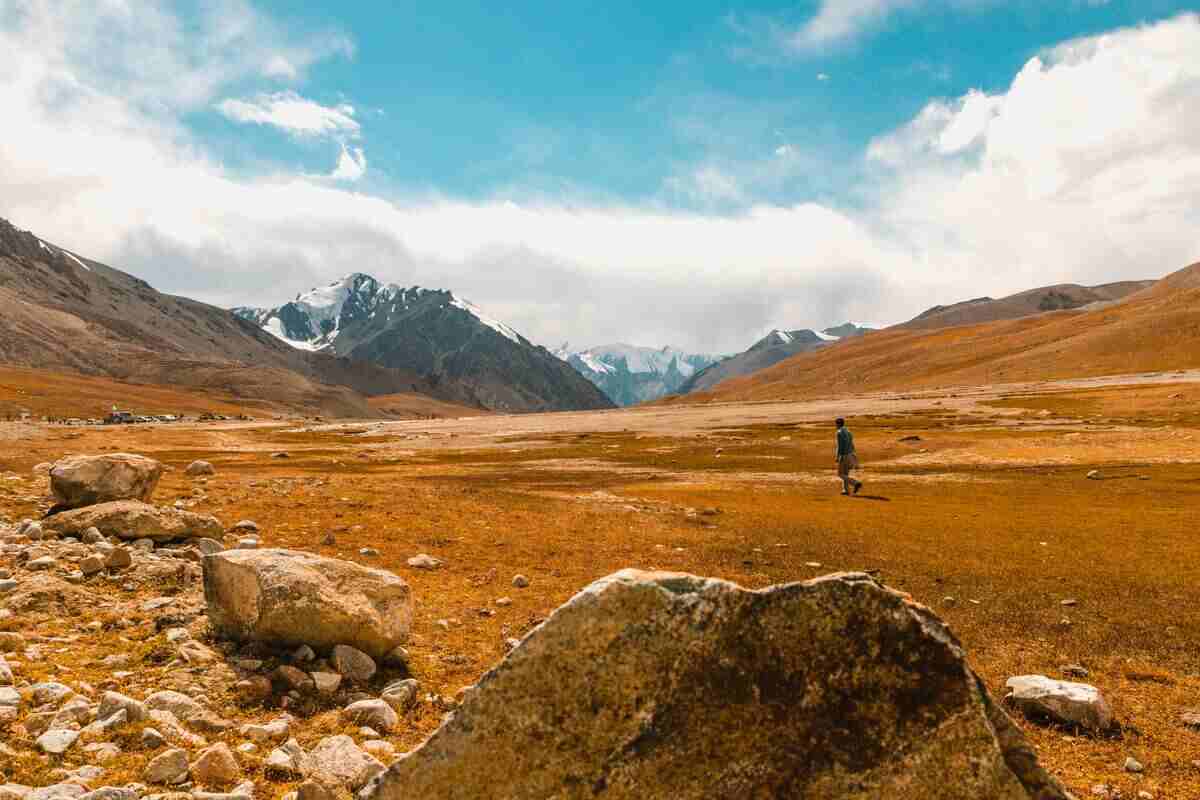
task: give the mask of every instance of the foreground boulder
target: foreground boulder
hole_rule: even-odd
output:
[[[114,453],[94,456],[69,456],[55,463],[50,471],[51,489],[60,508],[69,509],[119,500],[149,501],[163,473],[163,464],[143,456],[123,453]]]
[[[1038,765],[1034,752],[969,667],[958,643],[937,616],[863,574],[843,574],[754,592],[726,582],[685,575],[626,570],[592,584],[556,612],[468,692],[461,705],[421,747],[404,756],[360,794],[362,800],[469,797],[604,797],[685,800],[719,797],[1064,799],[1069,795]]]
[[[303,552],[280,549],[238,550],[204,556],[204,587],[210,625],[219,636],[239,641],[256,641],[284,647],[294,647],[305,644],[320,650],[329,650],[338,645],[349,645],[379,660],[406,639],[411,624],[412,608],[410,589],[403,580],[389,572]]]
[[[127,540],[149,539],[156,543],[203,538],[220,539],[225,531],[217,518],[169,507],[158,507],[141,502],[125,500],[100,504],[55,514],[43,522],[46,529],[60,536],[78,536],[92,526],[105,536],[113,536]]]

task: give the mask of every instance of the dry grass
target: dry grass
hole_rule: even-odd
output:
[[[992,407],[921,409],[852,419],[868,487],[856,500],[838,497],[833,473],[830,427],[803,419],[743,425],[751,409],[730,408],[708,430],[649,430],[638,413],[541,417],[545,427],[497,418],[479,420],[474,434],[453,435],[440,423],[316,430],[254,427],[87,430],[68,441],[54,433],[0,453],[0,469],[28,476],[32,464],[70,453],[119,449],[152,454],[175,467],[158,490],[162,503],[206,492],[196,508],[225,520],[255,519],[267,545],[300,548],[392,569],[412,583],[417,604],[411,648],[413,672],[426,690],[451,696],[503,656],[505,638],[522,634],[588,582],[624,567],[673,569],[720,576],[754,588],[844,569],[878,570],[884,580],[934,608],[950,622],[991,691],[1000,696],[1008,676],[1034,672],[1058,677],[1061,664],[1081,663],[1111,699],[1125,730],[1122,738],[1097,739],[1020,722],[1046,764],[1083,797],[1101,781],[1121,788],[1128,798],[1145,789],[1159,798],[1200,797],[1200,736],[1177,723],[1179,711],[1196,706],[1200,687],[1200,540],[1193,534],[1200,501],[1200,431],[1174,416],[1179,388],[1156,388],[1138,400],[1136,413],[1120,414],[1121,391],[991,399]],[[71,646],[66,664],[77,679],[101,680],[91,662],[128,646],[112,630]],[[390,738],[401,752],[415,745],[440,722],[428,705]],[[332,710],[319,710],[305,725],[303,743],[344,728]],[[17,518],[38,510],[29,490],[0,497],[0,513]],[[181,472],[194,457],[214,462],[218,475],[196,485]],[[404,560],[421,551],[446,560],[445,568],[430,572],[409,569]],[[1147,765],[1145,776],[1127,775],[1120,767],[1128,754]],[[119,768],[134,776],[146,756],[133,750]],[[272,717],[263,709],[236,709],[238,721]],[[1085,474],[1097,465],[1122,480],[1087,480]],[[510,585],[517,572],[531,578],[526,590]],[[1123,425],[1087,421],[1097,415],[1122,418]],[[1166,423],[1177,436],[1166,440],[1157,431]],[[361,547],[377,548],[379,557],[359,556]],[[137,642],[141,627],[118,634]],[[80,624],[63,620],[63,633]]]

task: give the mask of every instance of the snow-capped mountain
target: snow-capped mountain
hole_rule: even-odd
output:
[[[742,353],[729,357],[699,371],[679,388],[678,393],[685,394],[696,391],[704,391],[727,379],[751,374],[799,353],[811,351],[838,341],[863,335],[873,329],[849,323],[819,331],[810,329],[789,330],[775,329],[771,331]]]
[[[574,352],[565,344],[554,353],[570,365],[599,388],[618,405],[631,405],[656,399],[676,392],[680,386],[700,370],[716,362],[721,356],[690,353],[669,346],[659,349],[622,344],[611,344]]]
[[[607,398],[544,348],[536,346],[507,325],[449,291],[384,284],[367,274],[353,273],[333,283],[298,295],[295,300],[275,308],[235,308],[232,312],[297,348],[324,352],[414,373],[436,383],[451,382],[463,385],[467,395],[457,399],[496,410],[515,411],[610,408]]]

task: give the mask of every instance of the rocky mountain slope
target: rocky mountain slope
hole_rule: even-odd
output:
[[[1090,287],[1073,284],[1062,284],[1028,290],[1000,299],[983,297],[943,306],[933,306],[913,319],[896,327],[929,330],[946,327],[1020,318],[1044,312],[1078,309],[1089,305],[1116,301],[1149,287],[1155,281],[1124,281]]]
[[[658,349],[622,344],[605,345],[574,352],[565,344],[554,353],[603,391],[617,405],[626,406],[649,401],[678,392],[681,386],[702,370],[719,360],[719,356],[689,353],[669,346]]]
[[[706,393],[691,394],[686,400],[759,400],[833,395],[852,392],[913,389],[926,387],[1007,383],[1200,368],[1200,264],[1194,264],[1119,300],[1075,309],[1031,314],[1020,318],[932,329],[897,326],[830,349],[800,354],[754,375],[731,380]]]
[[[363,395],[405,392],[435,393],[439,389],[418,375],[296,350],[223,309],[159,292],[140,279],[44,241],[0,219],[0,365],[110,377],[132,382],[219,391],[234,396],[273,403],[278,407],[341,416],[379,416]]]
[[[234,314],[297,350],[333,355],[418,375],[449,399],[499,411],[546,411],[611,408],[608,398],[549,352],[451,292],[385,284],[368,275],[355,272],[338,281],[300,295],[295,300],[275,308],[234,308]]]
[[[808,329],[787,331],[773,330],[742,353],[724,359],[698,372],[678,388],[677,394],[686,394],[697,391],[706,391],[725,380],[755,373],[799,353],[812,351],[837,341],[863,335],[872,329],[849,323],[818,332]]]

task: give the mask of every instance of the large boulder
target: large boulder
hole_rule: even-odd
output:
[[[597,581],[560,608],[479,682],[425,743],[399,760],[361,793],[362,800],[428,799],[494,796],[498,785],[506,797],[605,797],[683,800],[718,797],[1063,799],[1069,795],[1038,765],[1035,754],[966,663],[962,648],[935,614],[862,574],[843,574],[751,592],[731,583],[685,575],[627,570]]]
[[[217,518],[170,507],[159,507],[136,501],[125,500],[104,503],[58,513],[42,522],[47,529],[60,536],[76,536],[93,526],[102,534],[128,540],[148,539],[158,543],[180,540],[205,538],[220,539],[224,533],[223,527]]]
[[[226,551],[204,557],[204,586],[210,624],[218,635],[238,641],[257,641],[290,648],[305,644],[326,651],[338,645],[349,645],[379,660],[406,639],[411,624],[412,605],[409,587],[402,579],[388,572],[309,553],[280,549]]]
[[[69,456],[56,462],[50,471],[51,489],[60,508],[76,508],[118,500],[130,500],[149,501],[163,472],[163,465],[155,460],[138,455],[121,453],[91,456]]]

